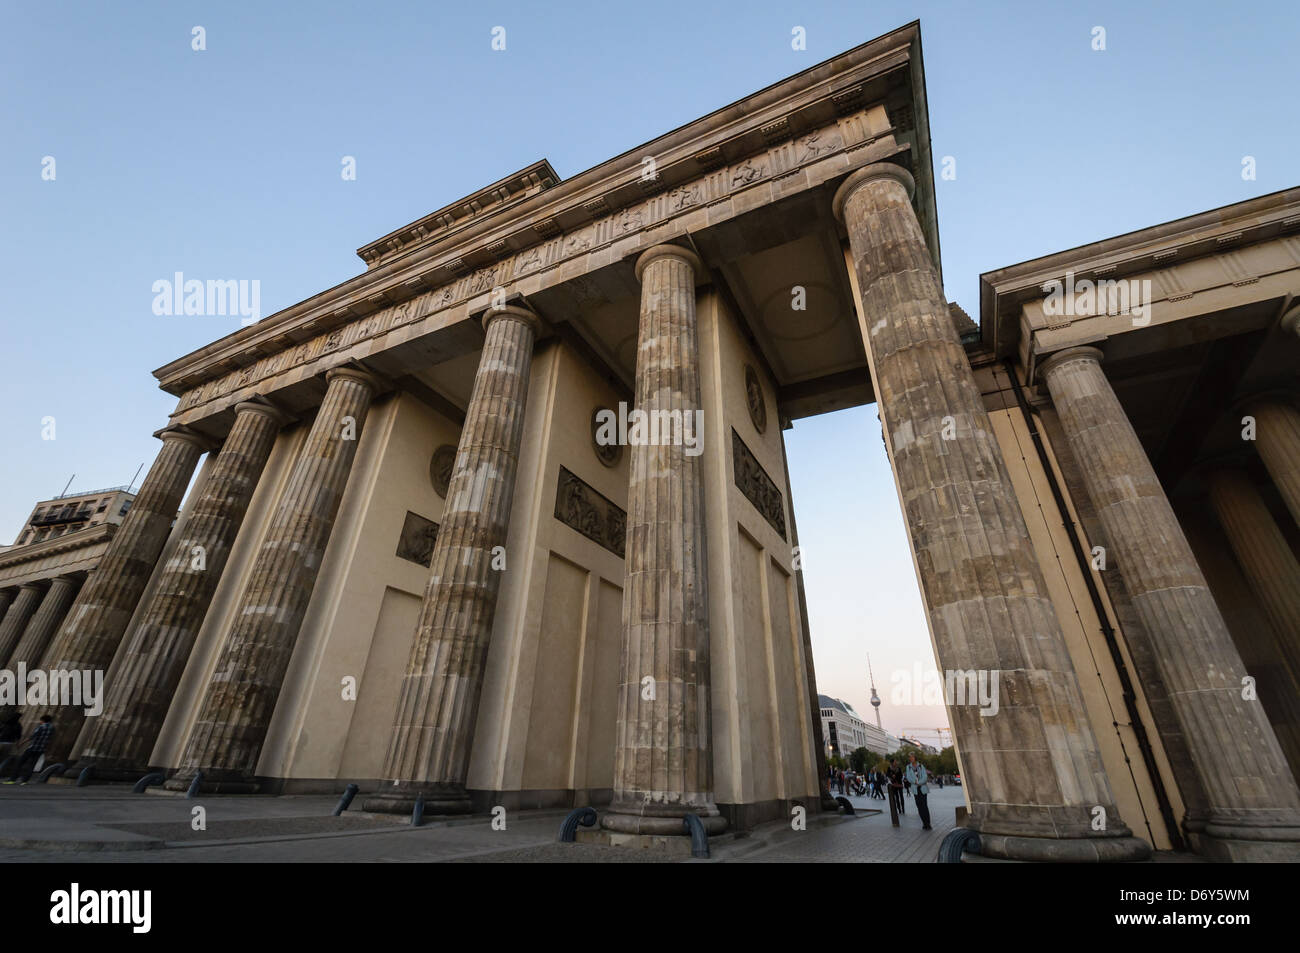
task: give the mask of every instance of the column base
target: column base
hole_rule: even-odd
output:
[[[199,787],[199,792],[207,794],[256,794],[264,791],[264,784],[257,779],[238,770],[213,768],[193,769],[186,768],[178,771],[163,783],[164,790],[187,792],[199,770],[203,771],[203,779]]]
[[[424,815],[471,814],[472,810],[471,800],[465,786],[457,783],[417,782],[404,781],[397,784],[385,783],[386,787],[365,797],[362,803],[362,809],[367,812],[409,815],[413,813],[417,799],[424,797]]]
[[[1195,845],[1197,852],[1210,859],[1222,862],[1300,862],[1300,825],[1282,823],[1272,825],[1217,819],[1212,816],[1197,835]]]
[[[607,811],[601,814],[600,825],[605,830],[623,834],[646,835],[672,835],[689,836],[689,830],[684,823],[685,815],[692,814],[699,818],[708,834],[715,835],[725,831],[728,822],[718,811],[717,807],[711,802],[694,809],[685,805],[667,805],[638,802],[620,801],[616,799]]]
[[[980,833],[980,856],[1002,860],[1059,863],[1113,863],[1149,861],[1152,853],[1150,844],[1134,836],[1071,838],[1032,837]]]

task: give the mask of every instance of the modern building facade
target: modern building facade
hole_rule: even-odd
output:
[[[596,804],[611,838],[678,836],[692,813],[712,832],[778,818],[821,801],[824,747],[783,433],[801,417],[876,402],[939,667],[996,674],[997,712],[966,702],[948,705],[973,826],[988,856],[1033,860],[1131,860],[1181,845],[1224,859],[1295,858],[1300,841],[1300,795],[1288,761],[1292,627],[1300,433],[1294,408],[1300,190],[1277,194],[982,276],[980,326],[944,300],[919,26],[911,23],[566,180],[541,161],[359,249],[364,273],[158,369],[158,382],[179,400],[135,503],[44,655],[49,666],[108,669],[106,712],[84,724],[62,711],[57,755],[107,781],[165,768],[169,787],[241,792],[333,791],[357,781],[371,810],[407,811],[421,797],[429,813]],[[1068,273],[1100,279],[1151,279],[1154,298],[1105,306],[1051,288]],[[1256,439],[1232,442],[1239,400]],[[1196,501],[1213,486],[1215,521]],[[1211,470],[1230,451],[1242,466]]]
[[[131,486],[119,486],[92,491],[67,493],[52,499],[38,502],[15,539],[14,547],[41,542],[105,523],[120,524],[128,511],[134,496]],[[4,547],[5,551],[13,547]]]
[[[848,702],[821,693],[818,697],[822,733],[827,753],[847,759],[853,750],[863,746],[875,754],[883,756],[898,750],[900,746],[900,738],[864,720]]]

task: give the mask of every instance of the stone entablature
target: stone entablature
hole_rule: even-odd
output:
[[[1199,214],[981,275],[981,325],[986,343],[1002,357],[1014,352],[1031,372],[1040,355],[1143,327],[1161,325],[1250,300],[1263,300],[1294,292],[1300,264],[1300,189],[1289,189],[1223,209]],[[1052,282],[1064,282],[1068,273],[1078,282],[1150,282],[1150,303],[1156,305],[1148,319],[1135,324],[1128,312],[1113,307],[1090,314],[1048,314],[1044,306]]]
[[[173,422],[192,422],[217,413],[255,393],[265,394],[324,370],[450,326],[487,307],[494,288],[506,286],[525,296],[615,263],[648,246],[695,232],[820,184],[860,165],[906,152],[883,103],[892,86],[906,86],[915,32],[910,26],[853,51],[858,62],[834,72],[817,67],[752,97],[743,111],[731,106],[578,176],[456,228],[446,241],[413,236],[410,252],[399,249],[361,275],[155,371],[163,389],[181,397]],[[643,177],[646,156],[655,158],[655,176]]]
[[[477,269],[399,303],[348,321],[346,305],[340,310],[345,323],[184,392],[172,421],[179,424],[191,423],[256,394],[269,394],[289,383],[464,320],[488,307],[494,289],[507,286],[526,295],[578,277],[627,257],[632,251],[723,221],[782,196],[801,191],[848,171],[860,161],[877,161],[901,152],[883,121],[883,109],[874,114],[864,111],[795,141],[783,143],[746,160],[602,218],[590,224]],[[298,376],[288,372],[311,365],[310,371]],[[449,267],[460,271],[462,259],[455,259]],[[301,331],[316,324],[309,321],[299,326]]]
[[[48,540],[13,548],[0,555],[0,588],[8,588],[67,574],[93,570],[98,564],[120,524],[104,522]]]
[[[359,248],[356,253],[371,267],[382,264],[398,255],[440,238],[466,224],[475,217],[536,194],[557,184],[560,180],[548,161],[543,159],[510,176],[484,188],[451,205],[447,206]]]

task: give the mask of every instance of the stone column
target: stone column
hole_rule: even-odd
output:
[[[1247,581],[1280,638],[1280,652],[1294,679],[1300,682],[1300,564],[1243,467],[1221,466],[1205,471],[1211,504]]]
[[[1300,859],[1300,795],[1261,703],[1243,698],[1244,666],[1161,485],[1125,413],[1100,366],[1101,351],[1083,346],[1054,354],[1040,367],[1087,490],[1114,550],[1111,558],[1123,570],[1135,609],[1149,635],[1158,665],[1209,801],[1201,849],[1224,860]]]
[[[702,458],[686,454],[684,445],[661,439],[657,446],[645,441],[629,446],[630,456],[622,652],[612,804],[601,819],[604,828],[618,833],[640,835],[684,835],[684,815],[696,814],[710,833],[722,831],[726,823],[714,802],[711,746],[710,651]],[[650,417],[670,412],[695,421],[701,402],[695,284],[706,273],[696,254],[677,245],[658,245],[641,254],[634,269],[642,285],[634,408]]]
[[[21,662],[31,669],[37,665],[43,656],[51,639],[65,618],[81,583],[79,579],[71,576],[53,577],[39,606],[27,626],[6,667],[14,671]]]
[[[16,589],[12,588],[8,588],[0,590],[0,623],[2,623],[5,615],[16,593]],[[0,657],[0,664],[3,664],[4,659]]]
[[[168,537],[182,499],[201,455],[210,447],[205,438],[182,428],[168,428],[157,433],[164,443],[121,526],[112,539],[98,567],[88,577],[40,664],[43,669],[107,671]],[[56,730],[47,754],[47,763],[65,760],[81,729],[85,718],[82,707],[64,706],[47,710],[56,719]]]
[[[103,713],[85,730],[75,752],[80,761],[75,772],[90,764],[96,764],[96,777],[126,780],[140,777],[149,766],[149,758],[261,474],[286,416],[268,403],[246,402],[235,405],[236,418],[166,563],[159,582],[126,641],[108,691]]]
[[[379,386],[374,376],[354,367],[339,367],[326,373],[327,391],[272,518],[216,664],[176,774],[165,783],[171,790],[185,790],[197,771],[205,773],[204,790],[246,792],[258,789],[254,772],[347,482],[370,404]]]
[[[519,307],[503,306],[485,314],[485,340],[456,455],[415,638],[400,689],[397,714],[384,769],[385,785],[363,804],[367,810],[406,813],[422,794],[430,814],[465,813],[471,809],[466,781],[501,572],[493,566],[494,550],[506,544],[528,393],[533,346],[541,324],[536,314]]]
[[[1300,525],[1300,410],[1280,398],[1268,396],[1261,396],[1244,403],[1244,410],[1255,418],[1256,449],[1294,520]]]
[[[39,582],[25,584],[18,589],[17,594],[0,624],[0,664],[8,664],[43,596],[45,587]]]
[[[834,212],[846,225],[867,329],[864,344],[872,360],[876,396],[889,444],[938,661],[944,671],[976,672],[996,694],[997,710],[982,714],[978,700],[948,698],[949,716],[966,771],[964,781],[972,812],[967,826],[979,831],[984,855],[1023,860],[1082,861],[1136,860],[1149,856],[1150,846],[1133,836],[1118,815],[1063,634],[1002,455],[968,361],[950,317],[942,287],[910,201],[914,185],[906,169],[878,163],[852,173],[834,197]],[[1094,817],[1104,817],[1104,830],[1093,830]]]

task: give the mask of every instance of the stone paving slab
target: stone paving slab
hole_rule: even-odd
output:
[[[162,839],[170,845],[178,842],[224,840],[245,840],[267,837],[308,834],[312,835],[343,832],[379,830],[390,830],[410,825],[402,819],[391,816],[345,815],[339,817],[327,816],[315,816],[226,820],[208,820],[205,830],[194,830],[189,821],[123,823],[110,825],[112,830],[120,830]]]
[[[762,825],[752,833],[749,846],[738,841],[737,848],[719,851],[716,859],[722,862],[760,863],[930,863],[936,860],[939,847],[947,833],[956,826],[955,808],[965,803],[961,788],[934,787],[929,797],[932,831],[923,831],[912,799],[906,799],[898,828],[891,825],[887,801],[851,796],[849,800],[859,812],[853,816],[823,815],[820,823],[809,823],[806,831],[795,831],[785,822]]]
[[[531,847],[451,858],[449,863],[677,863],[691,860],[690,856],[670,855],[652,850],[576,843],[552,843]]]
[[[12,848],[27,851],[50,851],[58,853],[100,851],[138,851],[159,849],[165,845],[161,838],[143,833],[105,828],[92,824],[80,824],[31,818],[20,821],[0,821],[0,848]],[[67,860],[65,855],[57,859]]]
[[[76,860],[95,863],[294,862],[654,863],[659,862],[934,862],[943,837],[955,824],[955,808],[964,803],[960,787],[936,790],[929,796],[934,830],[922,831],[911,799],[897,829],[891,826],[887,809],[879,814],[881,801],[850,797],[859,814],[850,816],[821,813],[809,815],[807,830],[795,831],[784,820],[713,840],[709,860],[592,844],[559,844],[555,840],[564,811],[519,812],[507,817],[507,831],[493,830],[490,816],[432,818],[421,828],[410,828],[405,818],[350,812],[339,818],[330,817],[338,798],[330,796],[205,796],[195,799],[135,796],[126,788],[99,786],[84,788],[0,788],[0,860],[14,862],[67,861],[69,844],[95,844]],[[190,830],[191,810],[198,804],[207,810],[207,832]],[[30,849],[14,849],[21,840]]]

